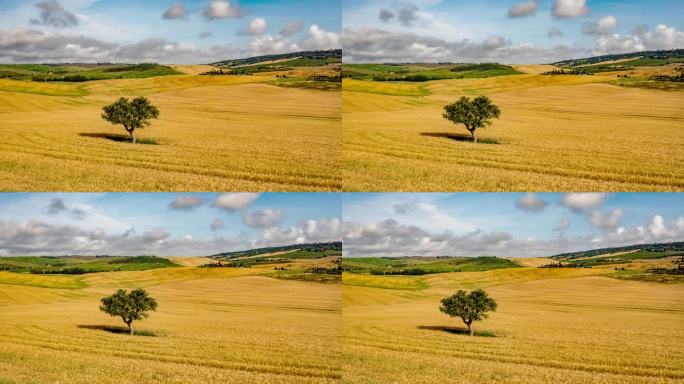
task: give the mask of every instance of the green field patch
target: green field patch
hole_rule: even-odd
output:
[[[493,63],[483,63],[481,64],[347,64],[343,65],[343,77],[359,80],[369,80],[385,82],[421,82],[437,80],[475,78],[484,78],[520,74],[520,72],[509,66]]]
[[[150,256],[137,256],[127,257],[105,256],[60,256],[56,257],[4,257],[0,258],[0,270],[5,271],[19,273],[27,273],[35,275],[79,275],[89,273],[121,271],[136,271],[161,268],[178,267],[176,264],[167,259]]]
[[[517,268],[520,266],[507,259],[503,259],[495,257],[400,257],[396,258],[384,257],[372,257],[368,258],[343,258],[343,267],[344,271],[360,274],[382,275],[421,275],[451,272],[478,272],[498,269]]]

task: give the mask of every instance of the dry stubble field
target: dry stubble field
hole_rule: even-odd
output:
[[[610,191],[667,191],[684,190],[684,110],[684,92],[621,87],[611,84],[617,78],[605,75],[589,76],[573,75],[551,76],[535,73],[549,68],[517,67],[526,74],[478,79],[441,80],[422,83],[394,83],[345,79],[343,86],[343,189],[351,191],[536,191],[563,190]],[[476,96],[481,94],[487,95],[502,109],[502,117],[489,128],[477,130],[481,139],[497,141],[497,144],[473,144],[462,139],[468,133],[463,126],[455,126],[442,118],[442,107],[462,96]]]
[[[344,362],[343,383],[375,384],[386,383],[452,383],[456,384],[515,383],[609,383],[660,384],[681,382],[684,378],[684,299],[684,287],[680,284],[663,284],[620,280],[602,276],[607,270],[595,269],[554,269],[522,268],[477,272],[450,273],[415,277],[395,277],[345,274],[343,280],[343,346]],[[449,327],[464,328],[460,320],[451,319],[438,310],[439,300],[459,289],[471,289],[483,287],[498,301],[499,309],[489,319],[475,325],[475,331],[485,335],[472,337],[449,332]]]
[[[266,83],[274,81],[276,75],[238,76],[214,76],[178,75],[140,79],[105,80],[82,83],[39,83],[0,79],[0,190],[11,191],[161,191],[299,191],[329,191],[341,188],[341,178],[338,171],[340,152],[340,92],[280,87]],[[154,120],[151,127],[136,131],[138,138],[155,140],[158,145],[132,144],[106,139],[107,135],[126,135],[122,126],[113,126],[100,118],[102,107],[121,97],[147,96],[161,111],[160,120]],[[204,69],[191,66],[184,69],[191,73]]]
[[[340,285],[276,279],[260,275],[272,269],[216,269],[183,267],[133,272],[113,272],[71,276],[34,275],[0,272],[0,384],[28,384],[51,383],[71,384],[113,383],[335,383],[340,381]],[[122,327],[120,319],[112,318],[98,310],[99,299],[122,287],[145,287],[160,305],[147,321],[137,322],[136,331],[151,332],[154,336],[130,336],[107,332],[103,327]]]

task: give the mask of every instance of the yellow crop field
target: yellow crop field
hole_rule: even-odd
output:
[[[420,83],[391,82],[345,79],[343,85],[343,189],[350,191],[555,191],[564,190],[605,191],[684,191],[684,151],[684,96],[683,92],[616,86],[616,74],[590,76],[574,75],[540,75],[552,67],[518,66],[524,74],[486,78],[438,80]],[[490,127],[478,130],[479,144],[468,142],[469,134],[463,126],[456,126],[441,117],[443,107],[463,96],[472,96],[487,95],[500,107],[503,116]]]
[[[208,68],[195,66],[182,66],[178,70],[192,74],[138,79],[101,80],[84,83],[45,83],[0,79],[0,190],[11,191],[269,191],[332,191],[341,189],[341,176],[338,171],[341,151],[341,92],[275,86],[276,75],[234,76],[206,76],[192,75]],[[121,97],[147,96],[160,111],[160,118],[144,129],[135,130],[141,144],[132,145],[124,141],[127,135],[122,126],[114,126],[101,119],[102,107]]]
[[[276,279],[263,275],[272,269],[264,267],[251,269],[179,267],[162,270],[98,273],[75,276],[46,276],[2,272],[0,279],[0,383],[66,383],[336,383],[341,379],[340,304],[340,284]],[[124,324],[98,310],[99,299],[119,288],[127,288],[144,287],[160,306],[147,320],[136,322],[136,329],[144,335],[132,336],[111,332]]]
[[[620,280],[606,276],[611,268],[575,269],[545,269],[527,267],[481,272],[447,273],[412,277],[372,276],[347,273],[343,277],[343,325],[344,383],[646,383],[678,383],[684,379],[684,306],[682,285]],[[459,319],[449,318],[438,310],[440,300],[457,290],[483,288],[498,302],[498,310],[487,319],[475,324],[475,337],[455,333],[456,329],[466,328]]]

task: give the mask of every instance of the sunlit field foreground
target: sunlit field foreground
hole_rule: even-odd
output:
[[[605,276],[611,269],[545,269],[526,267],[479,272],[445,273],[421,276],[377,276],[347,273],[343,277],[343,325],[344,383],[607,383],[678,383],[684,379],[684,314],[684,285],[625,281]],[[499,308],[487,320],[475,324],[475,337],[459,334],[465,327],[460,320],[447,317],[438,310],[440,300],[457,290],[483,288],[498,302]]]
[[[335,383],[340,381],[340,284],[277,279],[264,275],[273,271],[271,267],[249,269],[180,267],[133,272],[109,272],[74,276],[54,275],[36,275],[0,271],[0,384],[34,383],[117,383]],[[99,299],[121,288],[144,287],[157,301],[160,307],[146,320],[137,322],[137,337],[113,332],[124,326],[120,319],[110,317],[98,310]],[[190,260],[175,260],[185,264],[195,264]]]
[[[616,75],[542,75],[538,73],[526,73],[486,78],[437,80],[419,83],[374,81],[345,79],[343,85],[343,135],[344,189],[351,191],[526,191],[573,190],[600,191],[667,191],[684,190],[684,110],[684,92],[616,86]],[[463,126],[455,126],[442,118],[442,108],[461,96],[488,95],[503,113],[492,127],[478,130],[479,144],[469,142],[469,135]],[[547,67],[526,66],[516,68],[525,72],[541,72]]]
[[[338,171],[340,151],[340,92],[276,86],[274,73],[249,76],[202,76],[189,74],[138,79],[101,80],[82,83],[48,83],[0,79],[0,190],[13,191],[112,191],[332,191],[341,188],[341,178]],[[122,126],[114,126],[101,119],[102,107],[121,97],[147,96],[160,111],[160,120],[153,120],[150,127],[135,131],[140,143],[133,145],[127,142],[127,135]],[[179,69],[190,73],[203,70],[189,67]]]

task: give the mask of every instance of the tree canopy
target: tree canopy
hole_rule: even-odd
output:
[[[464,290],[459,290],[453,295],[441,300],[440,311],[451,317],[460,317],[467,326],[471,336],[474,334],[472,323],[476,321],[480,321],[488,317],[487,312],[496,311],[497,307],[496,301],[490,297],[483,289],[477,289],[468,293]]]
[[[463,124],[471,134],[473,142],[477,142],[477,137],[475,131],[479,128],[483,128],[491,125],[494,118],[499,118],[501,114],[500,109],[486,96],[478,96],[472,100],[468,97],[463,96],[456,102],[448,105],[444,107],[443,117],[455,124]]]
[[[122,97],[112,104],[108,105],[103,108],[102,118],[115,125],[122,124],[131,137],[131,142],[135,143],[136,139],[134,133],[135,129],[143,128],[150,125],[150,119],[158,119],[160,112],[146,97],[138,97],[130,101],[126,97]]]
[[[100,310],[114,317],[121,317],[124,322],[128,327],[131,335],[134,335],[134,330],[132,326],[132,321],[141,320],[149,316],[148,311],[156,311],[157,307],[157,303],[155,299],[149,296],[144,289],[138,288],[131,291],[130,293],[122,289],[117,290],[113,295],[101,299],[101,303]]]

